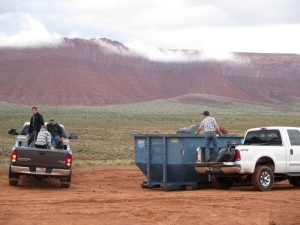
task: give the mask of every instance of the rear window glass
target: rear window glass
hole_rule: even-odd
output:
[[[247,133],[244,144],[259,144],[276,145],[281,145],[282,143],[280,132],[277,130],[259,130],[255,131],[251,131]]]
[[[291,145],[300,145],[300,131],[298,130],[294,130],[291,129],[287,130],[289,138]]]
[[[29,125],[26,125],[22,127],[19,133],[21,135],[27,135],[29,131]]]

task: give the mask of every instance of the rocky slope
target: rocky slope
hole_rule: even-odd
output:
[[[65,43],[55,48],[35,48],[19,49],[5,48],[0,49],[0,101],[27,104],[70,105],[105,105],[129,103],[182,96],[181,101],[189,103],[197,102],[188,94],[201,93],[232,98],[242,101],[254,101],[270,103],[289,103],[300,98],[300,56],[288,54],[269,54],[235,53],[235,60],[223,61],[205,60],[174,62],[153,61],[133,53],[126,47],[118,42],[105,39],[97,40],[65,39]]]

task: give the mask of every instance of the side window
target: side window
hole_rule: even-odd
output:
[[[300,131],[298,130],[294,130],[291,129],[287,130],[289,138],[291,145],[300,145]]]

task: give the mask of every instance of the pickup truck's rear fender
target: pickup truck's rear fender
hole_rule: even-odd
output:
[[[240,174],[253,174],[255,170],[256,167],[260,165],[265,165],[271,168],[274,173],[275,169],[275,164],[273,159],[267,156],[264,156],[259,158],[252,161],[248,161],[236,162],[241,165],[241,169]]]
[[[257,160],[255,167],[257,167],[259,165],[265,165],[269,167],[274,173],[275,169],[275,165],[274,162],[271,158],[267,157],[261,157],[261,158]]]

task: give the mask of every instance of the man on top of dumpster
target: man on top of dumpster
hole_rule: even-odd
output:
[[[215,159],[217,158],[218,154],[218,148],[217,141],[216,132],[220,135],[218,136],[222,136],[222,134],[216,121],[215,118],[208,116],[211,114],[207,111],[205,111],[201,114],[204,115],[204,118],[200,124],[200,125],[198,129],[195,133],[199,134],[200,131],[203,130],[205,134],[206,145],[205,152],[205,161],[208,162],[210,161],[210,144],[212,143],[214,147],[214,155]]]

